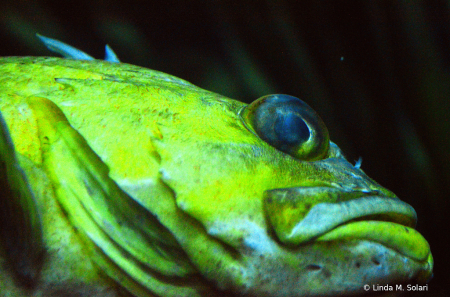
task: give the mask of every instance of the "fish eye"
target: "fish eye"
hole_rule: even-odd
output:
[[[301,160],[312,161],[324,158],[327,154],[329,149],[329,137],[327,128],[321,119],[315,111],[303,101],[295,97],[281,94],[263,96],[243,108],[239,113],[242,121],[247,129],[275,148]]]

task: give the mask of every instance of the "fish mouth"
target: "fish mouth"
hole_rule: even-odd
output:
[[[430,278],[433,262],[429,245],[422,235],[414,229],[417,219],[415,210],[408,204],[395,197],[387,197],[368,192],[358,192],[327,187],[299,187],[297,188],[277,189],[266,191],[264,201],[267,216],[279,241],[285,245],[295,247],[315,242],[354,240],[364,240],[378,243],[395,251],[400,254],[417,262],[428,263],[429,268],[423,278]]]

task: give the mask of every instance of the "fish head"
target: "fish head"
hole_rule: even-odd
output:
[[[363,293],[366,285],[411,282],[426,282],[432,275],[433,261],[428,243],[414,228],[417,220],[416,212],[411,206],[367,176],[360,167],[347,161],[338,146],[329,140],[327,129],[318,115],[302,100],[286,95],[268,95],[249,105],[228,107],[236,116],[226,120],[230,124],[210,135],[208,139],[186,147],[173,141],[169,151],[160,146],[162,180],[174,191],[177,207],[201,224],[209,238],[224,248],[219,250],[205,243],[186,250],[206,278],[210,279],[220,288],[255,296],[319,296]],[[242,136],[236,137],[237,130]]]

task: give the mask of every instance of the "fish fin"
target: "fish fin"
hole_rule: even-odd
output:
[[[42,223],[40,213],[33,193],[23,170],[20,166],[14,150],[14,146],[5,121],[0,112],[0,194],[0,235],[0,244],[3,248],[7,259],[7,264],[14,273],[18,281],[24,285],[30,287],[34,286],[39,276],[45,250],[43,240]]]
[[[50,51],[60,54],[64,57],[79,60],[93,60],[95,58],[82,51],[58,40],[54,39],[38,34],[36,35],[44,44]],[[114,51],[107,44],[105,47],[105,58],[104,60],[109,62],[116,63],[121,63]]]
[[[70,58],[80,60],[93,60],[95,59],[91,56],[85,53],[84,52],[58,40],[46,37],[39,34],[36,34],[37,36],[44,44],[49,50],[60,54],[66,58]]]
[[[355,161],[355,163],[354,168],[359,169],[361,167],[362,163],[362,157],[359,157],[358,160]]]
[[[120,63],[120,61],[117,56],[116,54],[109,45],[106,45],[105,48],[105,56],[104,60],[109,62],[116,63]]]

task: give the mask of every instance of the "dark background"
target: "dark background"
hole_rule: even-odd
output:
[[[446,296],[450,292],[449,255],[449,206],[447,189],[450,181],[450,2],[394,1],[176,1],[113,0],[43,1],[8,0],[0,2],[0,56],[52,55],[35,37],[36,32],[66,42],[98,58],[103,58],[106,42],[114,49],[122,61],[166,72],[189,81],[201,87],[248,103],[269,93],[283,93],[301,97],[319,113],[329,128],[332,140],[341,147],[350,161],[363,157],[362,169],[371,177],[392,191],[415,208],[419,218],[417,228],[429,242],[435,259],[435,272],[427,293],[405,294],[405,296]]]

